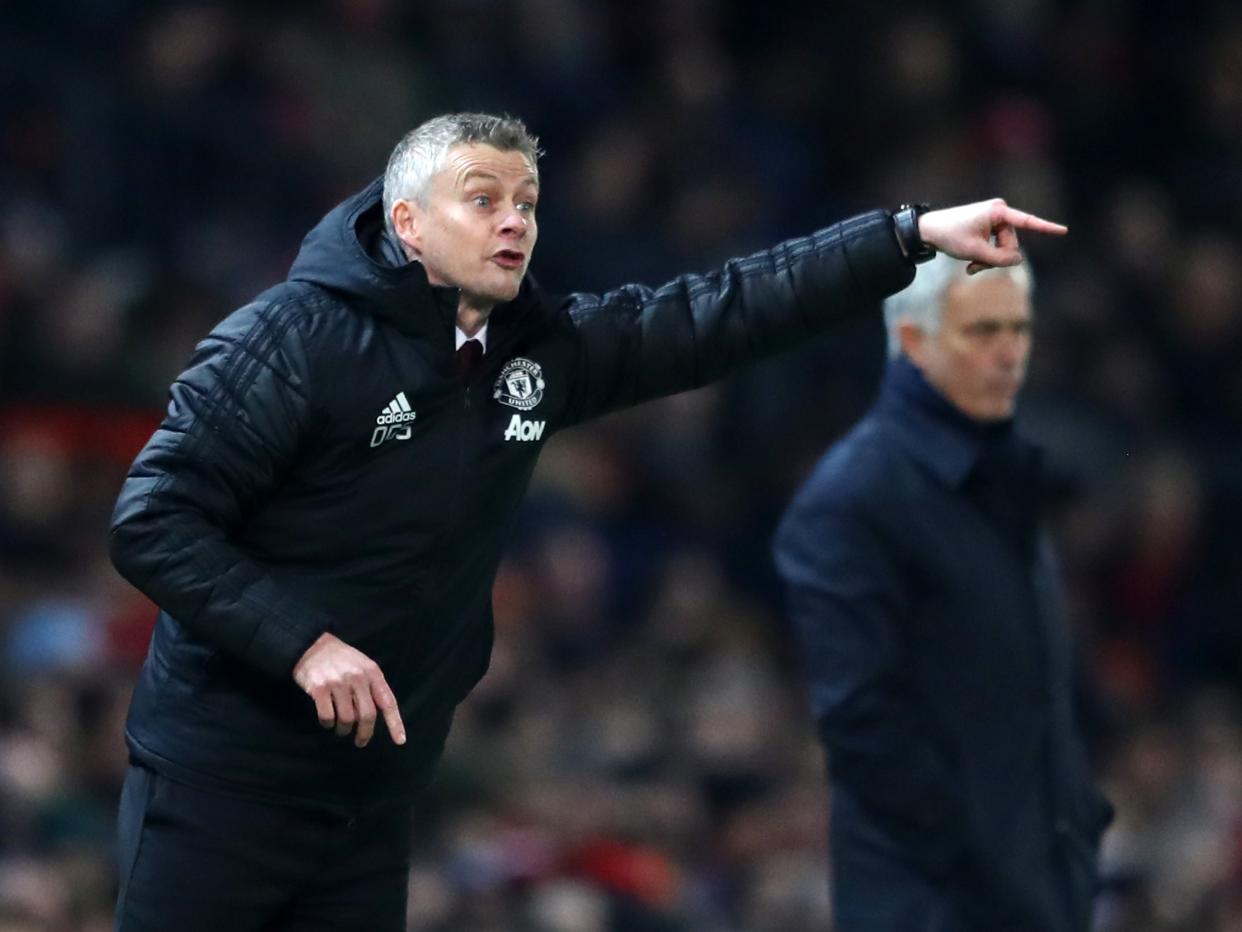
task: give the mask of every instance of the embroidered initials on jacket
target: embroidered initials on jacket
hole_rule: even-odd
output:
[[[416,419],[416,413],[412,410],[404,391],[400,391],[394,398],[381,412],[376,419],[377,426],[373,429],[370,445],[373,449],[390,439],[407,440],[411,438],[412,434],[409,423]]]

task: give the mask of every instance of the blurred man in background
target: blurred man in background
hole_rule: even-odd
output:
[[[520,122],[479,113],[435,118],[406,135],[392,153],[386,176],[331,211],[306,239],[288,278],[221,322],[172,388],[168,415],[131,468],[113,519],[111,554],[118,569],[162,608],[125,730],[133,763],[121,801],[119,930],[403,928],[413,807],[442,751],[454,710],[487,669],[492,643],[491,587],[503,544],[543,443],[558,430],[615,409],[703,384],[809,336],[910,283],[916,262],[941,249],[985,267],[1018,261],[1016,230],[1065,231],[994,200],[942,211],[875,211],[730,264],[714,275],[686,275],[657,290],[629,285],[604,295],[547,296],[525,275],[537,238],[538,146]]]
[[[1088,929],[1098,842],[1111,810],[1091,784],[1073,705],[1073,662],[1051,550],[1039,527],[1041,456],[1012,427],[1016,397],[1024,381],[1032,340],[1031,275],[1025,264],[968,277],[966,263],[941,255],[922,268],[913,285],[885,302],[891,361],[879,399],[867,417],[829,451],[785,515],[775,546],[809,680],[813,710],[828,753],[832,790],[831,844],[835,914],[842,929],[944,932],[1068,932]]]

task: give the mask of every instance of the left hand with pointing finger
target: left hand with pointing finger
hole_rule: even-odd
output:
[[[1008,206],[1003,199],[996,198],[956,207],[927,211],[918,218],[918,231],[923,242],[956,258],[971,261],[967,271],[972,274],[987,268],[1017,265],[1022,261],[1017,232],[1021,230],[1062,236],[1068,232],[1067,227]]]

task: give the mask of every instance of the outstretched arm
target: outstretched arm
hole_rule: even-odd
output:
[[[877,306],[883,298],[909,285],[915,266],[901,246],[891,213],[875,210],[743,258],[730,260],[717,272],[683,275],[656,289],[631,284],[602,295],[576,294],[567,299],[567,312],[577,335],[580,352],[574,395],[576,403],[562,427],[645,400],[701,386],[748,364],[807,340],[841,318]],[[996,199],[921,214],[917,231],[926,244],[971,263],[971,272],[1021,262],[1016,230],[1061,234],[1067,228],[1009,207],[1002,199]]]

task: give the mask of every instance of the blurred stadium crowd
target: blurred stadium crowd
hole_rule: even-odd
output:
[[[303,234],[328,207],[378,174],[399,134],[435,112],[479,107],[523,115],[546,147],[536,276],[552,290],[589,290],[696,269],[869,207],[922,199],[945,205],[995,194],[1072,227],[1069,239],[1029,243],[1038,283],[1036,349],[1022,417],[1058,466],[1048,508],[1063,554],[1097,767],[1119,815],[1106,840],[1098,929],[1108,932],[1242,931],[1242,244],[1242,16],[1234,4],[1061,2],[891,4],[723,0],[425,0],[319,0],[315,2],[22,0],[4,6],[0,61],[0,932],[100,932],[110,927],[114,807],[126,759],[120,732],[130,684],[144,653],[154,609],[113,574],[105,554],[106,523],[125,467],[159,418],[165,389],[211,324],[285,272]],[[425,809],[412,885],[410,928],[430,932],[787,932],[828,927],[825,783],[767,549],[779,512],[820,451],[867,407],[884,362],[879,314],[733,380],[562,435],[549,445],[495,592],[499,636],[491,673],[460,713],[442,774]]]

